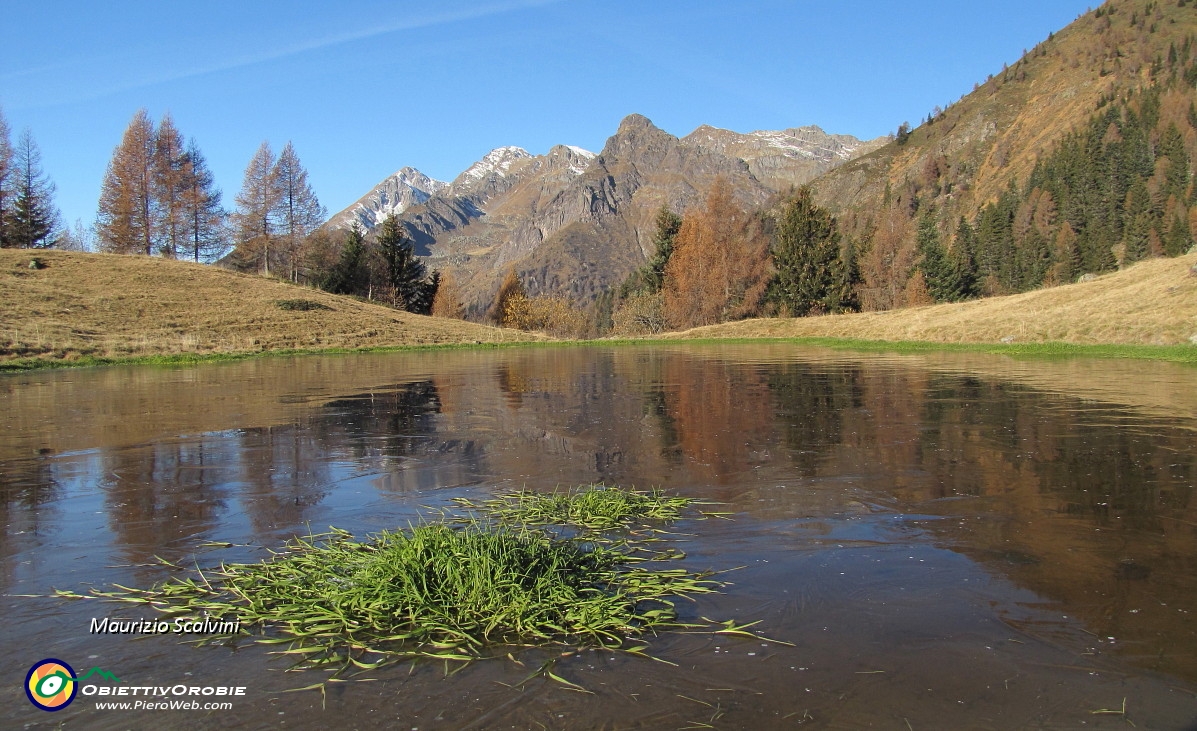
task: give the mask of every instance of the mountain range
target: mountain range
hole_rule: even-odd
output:
[[[565,294],[578,303],[590,302],[604,289],[616,285],[644,261],[651,249],[655,214],[663,204],[680,213],[701,201],[717,175],[727,179],[742,206],[756,208],[780,192],[808,182],[831,169],[886,144],[888,136],[865,142],[848,135],[829,134],[815,126],[744,134],[704,125],[681,139],[667,133],[639,114],[627,116],[599,153],[559,144],[540,156],[515,146],[497,147],[450,182],[437,181],[410,167],[402,168],[328,221],[333,228],[345,228],[356,222],[368,231],[390,214],[396,214],[430,268],[452,272],[466,306],[476,313],[488,306],[501,276],[514,265],[530,294]]]
[[[704,126],[679,139],[637,114],[626,117],[598,154],[560,145],[539,156],[511,146],[496,149],[448,184],[405,167],[329,222],[341,228],[356,220],[368,229],[392,211],[398,214],[428,265],[454,274],[463,299],[475,314],[487,306],[507,268],[514,266],[530,294],[557,293],[585,305],[643,263],[651,250],[655,212],[664,204],[679,214],[701,202],[715,177],[724,176],[742,207],[769,206],[793,185],[811,184],[817,201],[835,214],[846,240],[875,253],[870,277],[901,293],[915,263],[915,218],[932,213],[942,242],[952,243],[963,220],[977,227],[985,294],[1019,291],[1130,263],[1140,256],[1187,250],[1197,229],[1197,186],[1189,186],[1197,153],[1197,1],[1108,0],[989,76],[947,108],[932,108],[921,124],[902,126],[898,135],[864,141],[812,127],[743,133]],[[1114,176],[1081,178],[1074,174],[1131,152],[1137,161]],[[1074,135],[1087,128],[1093,142],[1079,143]],[[894,295],[883,307],[902,306],[903,296]],[[1064,143],[1072,158],[1058,157]]]

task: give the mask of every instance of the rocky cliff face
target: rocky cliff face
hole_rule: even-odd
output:
[[[744,134],[703,125],[684,138],[688,143],[744,160],[755,177],[766,185],[776,190],[805,184],[834,167],[879,148],[891,139],[887,136],[864,142],[849,135],[835,135],[826,133],[816,125],[777,131],[760,131]]]
[[[395,180],[408,171],[405,181],[416,178],[407,167],[329,222],[338,227],[356,219],[369,229],[394,209],[430,268],[452,270],[470,309],[484,311],[506,269],[514,265],[531,294],[561,293],[583,304],[622,280],[644,261],[651,248],[655,213],[663,204],[680,213],[701,203],[716,177],[725,177],[743,207],[758,207],[777,192],[808,181],[822,172],[877,147],[881,141],[863,142],[845,135],[829,135],[816,127],[744,134],[704,126],[680,139],[658,128],[640,114],[627,116],[599,154],[562,144],[543,155],[533,155],[518,147],[497,148],[449,183],[411,185],[407,205],[389,210],[370,202],[396,200],[403,189]]]

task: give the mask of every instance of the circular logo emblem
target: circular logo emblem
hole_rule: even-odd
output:
[[[26,679],[25,691],[32,704],[45,711],[56,711],[66,707],[73,701],[78,691],[74,670],[64,661],[53,659],[45,659],[31,666]]]

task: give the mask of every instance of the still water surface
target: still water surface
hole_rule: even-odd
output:
[[[766,345],[539,349],[282,358],[172,369],[128,367],[0,377],[0,592],[4,682],[0,688],[0,726],[7,728],[707,728],[1129,728],[1187,728],[1197,721],[1197,369],[1167,364],[1087,360],[1031,361],[962,353],[899,357]],[[513,690],[548,655],[524,653],[525,668],[507,661],[478,662],[448,677],[436,663],[390,668],[317,692],[284,692],[325,679],[320,672],[284,673],[289,663],[260,646],[193,648],[172,636],[135,638],[89,634],[92,617],[151,618],[119,604],[24,597],[119,584],[145,587],[175,574],[156,558],[191,566],[260,559],[289,537],[332,525],[360,534],[406,525],[457,497],[479,498],[510,488],[545,489],[597,482],[668,490],[726,504],[734,520],[683,521],[678,527],[690,569],[738,569],[723,594],[680,604],[683,618],[762,620],[757,630],[795,646],[707,635],[665,635],[652,640],[652,653],[672,664],[596,651],[559,659],[554,670],[593,692],[585,695],[539,679]],[[84,697],[52,715],[25,701],[20,682],[34,661],[49,657],[112,671],[129,685],[246,685],[232,712],[99,711]]]

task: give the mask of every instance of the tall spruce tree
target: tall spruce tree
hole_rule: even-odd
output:
[[[427,280],[419,283],[417,295],[409,305],[409,311],[416,314],[431,315],[442,283],[442,277],[440,271],[433,271]]]
[[[980,296],[980,285],[975,255],[976,247],[976,235],[974,230],[963,216],[959,220],[949,259],[953,272],[955,288],[950,301],[962,301]]]
[[[1124,264],[1139,261],[1149,256],[1149,243],[1153,220],[1150,195],[1146,186],[1141,178],[1135,178],[1126,197],[1124,234],[1123,238],[1124,248]]]
[[[29,130],[25,130],[18,140],[13,153],[14,196],[9,239],[13,246],[21,248],[45,248],[54,246],[61,229],[59,214],[53,202],[54,186],[42,169],[40,152]]]
[[[423,309],[425,315],[431,306],[432,297],[426,297],[425,266],[416,258],[413,244],[405,235],[397,215],[391,214],[386,217],[380,226],[377,235],[377,243],[383,266],[387,298],[392,306],[414,312]]]
[[[916,241],[917,250],[920,257],[917,267],[922,273],[929,293],[934,301],[939,302],[955,301],[959,287],[955,279],[955,271],[940,240],[935,215],[931,206],[925,206],[920,213]]]
[[[839,311],[845,308],[843,285],[847,278],[840,250],[840,240],[836,220],[824,209],[814,204],[809,187],[802,187],[784,203],[777,220],[773,254],[776,278],[773,284],[773,299],[796,316]]]
[[[96,227],[100,247],[109,252],[153,254],[159,239],[157,228],[157,204],[153,188],[156,129],[145,108],[134,115],[110,161],[102,185]]]
[[[1193,244],[1191,229],[1185,217],[1177,213],[1174,218],[1164,243],[1164,253],[1168,256],[1179,256],[1187,252]]]
[[[676,239],[682,223],[682,218],[663,205],[658,211],[655,220],[654,253],[645,265],[629,276],[620,289],[620,297],[624,299],[635,293],[657,294],[661,291],[664,281],[666,268],[673,252]]]

